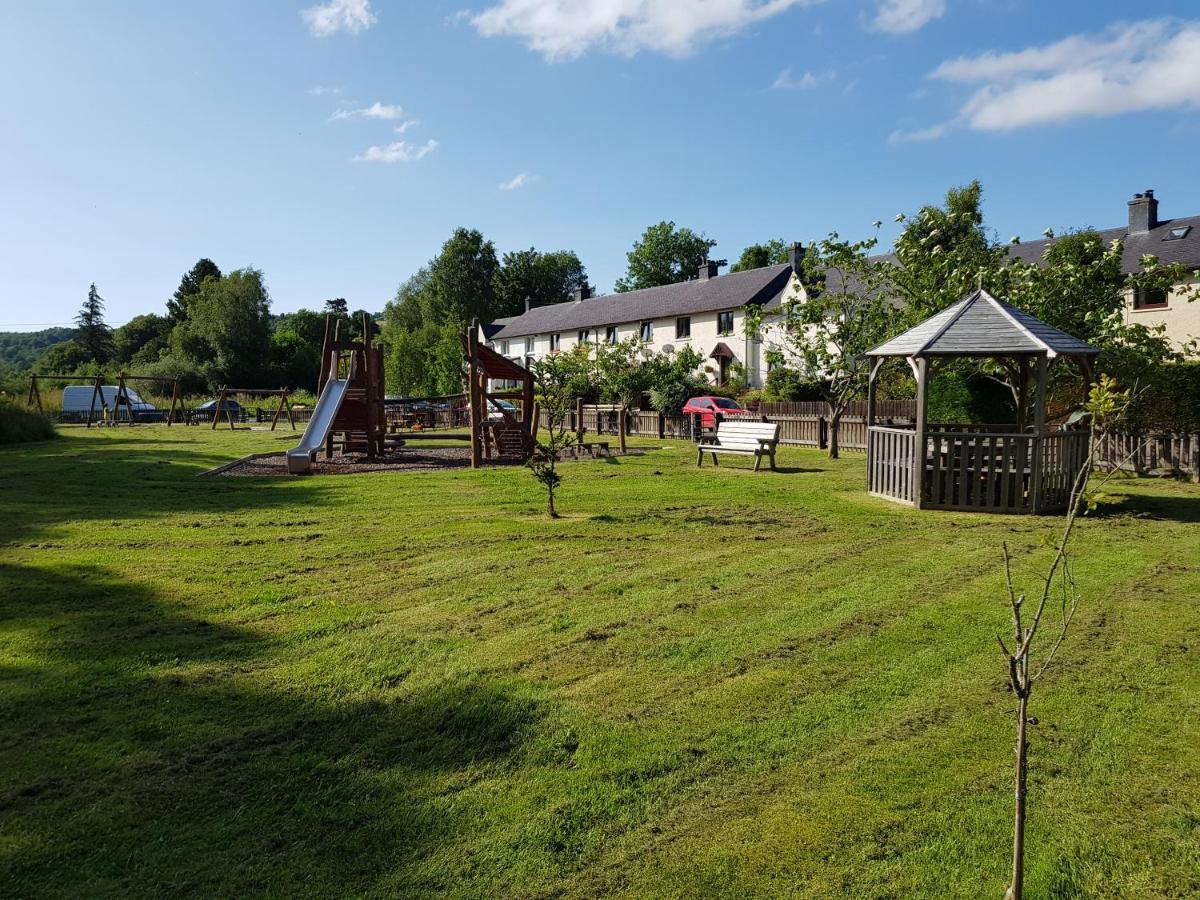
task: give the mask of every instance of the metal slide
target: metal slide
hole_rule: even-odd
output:
[[[327,381],[299,444],[287,452],[287,463],[289,475],[310,474],[314,456],[324,444],[339,411],[350,383],[350,379],[331,379]]]

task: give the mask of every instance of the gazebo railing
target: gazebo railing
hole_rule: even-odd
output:
[[[909,503],[915,502],[914,479],[914,459],[917,443],[915,430],[908,428],[886,426],[871,426],[868,430],[868,489],[871,494]]]
[[[871,426],[869,438],[868,475],[870,493],[928,508],[1017,513],[1063,509],[1068,501],[1072,484],[1088,452],[1088,432],[1062,431],[1041,435],[1013,432],[941,431],[926,431],[921,441],[913,430],[893,427]],[[913,482],[917,472],[921,472],[919,496],[915,493]],[[920,466],[913,457],[923,450]]]

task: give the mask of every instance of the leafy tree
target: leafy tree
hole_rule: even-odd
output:
[[[93,369],[96,365],[94,359],[82,345],[72,339],[47,348],[31,367],[33,371],[40,374],[80,374],[90,365]]]
[[[557,470],[558,457],[575,442],[576,437],[568,428],[570,413],[574,409],[579,383],[586,378],[587,354],[572,353],[549,354],[532,364],[531,370],[535,386],[535,394],[539,406],[541,422],[533,451],[526,464],[536,480],[544,486],[547,492],[548,513],[551,518],[557,518],[558,514],[555,504],[555,494],[562,480]]]
[[[444,244],[440,253],[429,266],[432,313],[440,323],[466,324],[477,318],[485,322],[495,317],[495,279],[499,265],[493,243],[485,240],[480,231],[458,228]]]
[[[321,362],[320,357],[325,331],[325,314],[304,309],[282,315],[276,321],[271,340],[271,352],[274,369],[281,383],[292,388],[314,389],[319,378]]]
[[[880,281],[884,274],[868,255],[877,244],[877,236],[858,242],[845,242],[835,233],[807,250],[802,278],[807,296],[793,296],[784,301],[777,316],[766,324],[761,309],[754,307],[747,309],[747,334],[762,334],[769,359],[795,368],[807,380],[819,383],[830,410],[829,458],[838,458],[838,425],[849,403],[865,391],[870,367],[863,354],[886,339],[893,331],[896,311]]]
[[[587,284],[587,273],[577,255],[571,251],[558,251],[546,253],[531,248],[504,254],[501,266],[495,275],[496,317],[521,314],[526,300],[534,307],[568,301],[574,290]]]
[[[168,316],[175,323],[182,322],[189,318],[189,302],[199,291],[205,280],[209,278],[220,279],[222,275],[221,271],[211,259],[201,258],[188,272],[183,275],[179,286],[167,302]]]
[[[348,317],[348,302],[343,298],[328,299],[324,305],[326,312],[336,317],[343,318]]]
[[[385,336],[389,329],[416,329],[426,322],[436,321],[439,317],[433,296],[432,281],[429,266],[424,266],[400,285],[393,300],[386,304],[383,313],[383,329]]]
[[[615,287],[619,293],[681,282],[696,276],[700,265],[707,259],[709,251],[717,242],[686,228],[677,228],[673,221],[662,221],[647,228],[641,237],[627,254],[628,266],[626,275],[617,280]]]
[[[646,361],[650,403],[653,408],[665,414],[678,415],[682,408],[691,397],[706,393],[710,387],[698,368],[705,362],[700,353],[689,346],[685,346],[675,354],[659,353]]]
[[[772,239],[762,244],[753,244],[745,248],[739,258],[730,269],[731,273],[774,265],[787,263],[790,245],[781,239]]]
[[[894,244],[895,261],[877,260],[890,292],[897,299],[909,325],[915,324],[960,300],[978,286],[981,276],[986,284],[992,283],[988,276],[998,270],[1006,260],[1006,250],[989,241],[983,225],[981,183],[974,181],[968,185],[948,190],[943,206],[925,206],[913,217],[900,214],[897,218],[906,225]]]
[[[103,316],[104,303],[93,282],[89,289],[88,296],[75,320],[78,329],[74,339],[90,360],[103,364],[111,358],[113,351],[112,333]]]
[[[232,271],[221,279],[206,278],[200,290],[189,302],[189,337],[194,342],[189,352],[200,357],[207,367],[211,384],[234,384],[241,387],[258,387],[257,381],[264,376],[270,351],[270,299],[260,271],[251,268]]]
[[[113,360],[123,365],[127,365],[135,360],[148,362],[157,359],[161,352],[168,348],[172,323],[168,317],[154,314],[144,314],[135,317],[113,332]]]

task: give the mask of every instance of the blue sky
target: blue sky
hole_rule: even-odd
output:
[[[588,0],[346,0],[65,3],[10,4],[0,34],[0,94],[6,123],[0,159],[0,329],[69,322],[95,280],[116,325],[141,312],[159,311],[188,266],[207,255],[225,270],[250,265],[263,269],[278,312],[344,295],[353,306],[380,310],[402,280],[432,256],[457,224],[480,228],[502,251],[530,247],[578,251],[599,290],[610,291],[631,243],[648,224],[667,217],[718,239],[715,255],[735,258],[745,244],[774,237],[807,241],[833,230],[856,238],[897,213],[940,198],[950,185],[982,179],[989,223],[1002,236],[1036,237],[1046,227],[1119,225],[1132,192],[1155,187],[1165,216],[1200,213],[1196,144],[1200,139],[1200,12],[1195,3],[1019,0]]]

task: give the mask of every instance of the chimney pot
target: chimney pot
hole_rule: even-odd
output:
[[[529,297],[526,297],[524,301],[524,312],[527,313],[531,310],[531,301]]]
[[[800,242],[794,242],[789,249],[788,254],[788,262],[794,273],[798,274],[802,271],[805,252],[804,245]]]
[[[1128,203],[1129,217],[1128,232],[1133,233],[1145,233],[1155,228],[1159,224],[1158,215],[1158,201],[1154,196],[1154,189],[1148,189],[1143,193],[1135,194],[1133,199]]]

